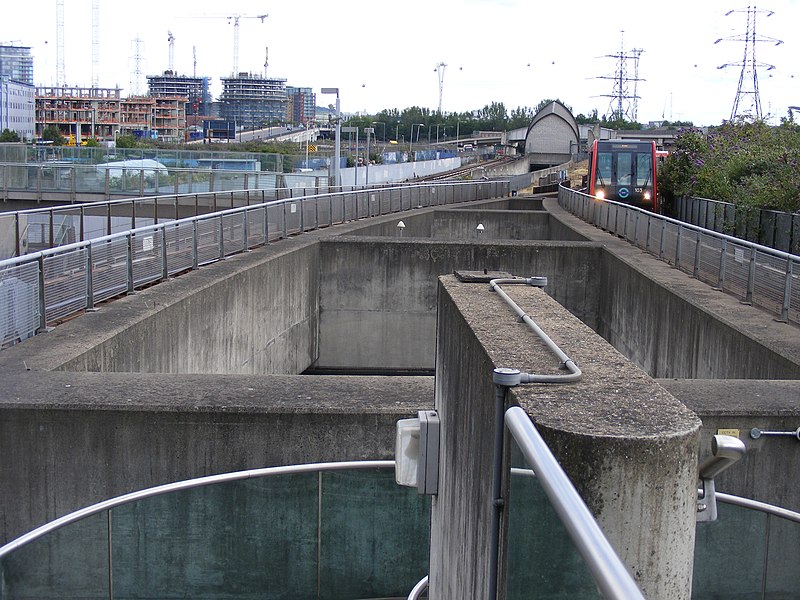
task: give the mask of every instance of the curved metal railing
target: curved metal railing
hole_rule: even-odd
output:
[[[800,257],[653,213],[633,206],[612,201],[599,200],[577,190],[560,186],[558,200],[560,205],[580,218],[605,230],[624,238],[634,245],[702,281],[772,313],[781,321],[800,322]]]
[[[208,476],[170,483],[141,490],[115,497],[70,513],[41,526],[14,540],[0,547],[0,559],[26,545],[68,525],[114,508],[149,498],[185,490],[217,484],[271,476],[359,469],[385,469],[394,467],[395,460],[373,460],[371,461],[357,461],[325,463],[312,463],[299,465],[281,466],[261,468]]]

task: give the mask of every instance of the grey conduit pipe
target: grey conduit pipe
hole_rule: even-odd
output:
[[[517,315],[547,346],[561,361],[560,368],[567,370],[570,374],[562,375],[552,375],[519,373],[519,380],[507,385],[516,385],[522,383],[571,383],[581,379],[582,373],[578,367],[547,335],[506,293],[500,286],[508,284],[523,284],[538,287],[544,287],[548,280],[544,277],[528,277],[530,278],[502,279],[494,279],[490,281],[491,289],[500,295],[503,299],[514,311]]]
[[[547,335],[503,290],[500,286],[505,284],[526,285],[543,288],[547,283],[547,277],[531,277],[527,278],[504,278],[490,280],[491,289],[499,294],[518,316],[547,346],[560,360],[560,368],[567,370],[570,374],[560,375],[528,374],[511,368],[499,368],[494,370],[493,379],[495,386],[495,424],[493,484],[492,488],[493,518],[490,527],[490,538],[492,546],[489,557],[489,581],[488,600],[495,600],[497,596],[499,553],[499,535],[501,516],[504,506],[501,494],[502,482],[502,465],[503,457],[506,399],[508,388],[524,383],[571,383],[582,379],[582,373],[577,366]]]

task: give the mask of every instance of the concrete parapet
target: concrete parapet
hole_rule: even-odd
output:
[[[581,368],[585,376],[579,383],[558,385],[524,385],[512,389],[511,400],[525,408],[648,598],[670,600],[690,597],[695,518],[699,419],[623,356],[540,290],[520,285],[503,288]],[[439,492],[432,505],[430,596],[444,598],[486,597],[490,546],[489,531],[492,508],[491,487],[494,404],[493,368],[512,367],[534,373],[557,373],[557,360],[486,284],[467,284],[449,276],[440,278],[436,370],[436,407],[442,423]],[[506,572],[501,558],[500,573]]]
[[[111,497],[152,486],[207,475],[261,467],[331,461],[394,459],[394,422],[433,406],[433,382],[431,377],[283,376],[47,372],[5,372],[0,410],[0,544],[67,513]]]

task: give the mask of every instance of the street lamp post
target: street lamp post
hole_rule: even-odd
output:
[[[334,187],[341,187],[340,156],[341,119],[340,110],[339,88],[321,88],[321,94],[336,94],[335,115],[336,122],[335,137],[335,144],[334,159],[335,163],[334,168]]]
[[[385,144],[386,140],[386,123],[384,122],[372,122],[373,125],[377,124],[381,124],[383,127],[382,134],[383,132],[382,139]],[[376,139],[376,144],[377,142],[377,137]]]
[[[356,142],[355,146],[356,150],[355,152],[354,167],[354,187],[358,185],[358,179],[357,175],[358,171],[358,143],[359,127],[346,126],[341,128],[341,132],[348,133],[348,145],[350,146],[350,139],[349,134],[355,133],[355,138]]]
[[[370,135],[374,133],[374,129],[370,127],[364,129],[366,136],[366,145],[365,168],[365,187],[369,187],[369,173],[370,153],[369,155],[370,147]]]
[[[415,124],[417,123],[411,123],[411,131],[409,151],[410,158],[411,162],[415,162],[413,153],[414,131],[414,126],[417,125],[417,139],[418,141],[419,132],[421,127],[424,126],[424,123]]]

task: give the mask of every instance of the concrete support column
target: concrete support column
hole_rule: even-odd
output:
[[[648,600],[690,599],[695,524],[697,451],[700,422],[695,415],[540,289],[511,285],[503,288],[585,373],[582,381],[571,384],[530,384],[512,388],[508,401],[522,406],[539,429]],[[452,275],[439,279],[435,404],[441,420],[439,491],[432,504],[430,576],[431,598],[488,598],[491,545],[494,394],[491,371],[496,367],[511,367],[538,374],[558,374],[558,361],[539,339],[485,283],[463,283]],[[498,597],[505,597],[506,554],[503,547],[508,533],[508,514],[502,513]]]

